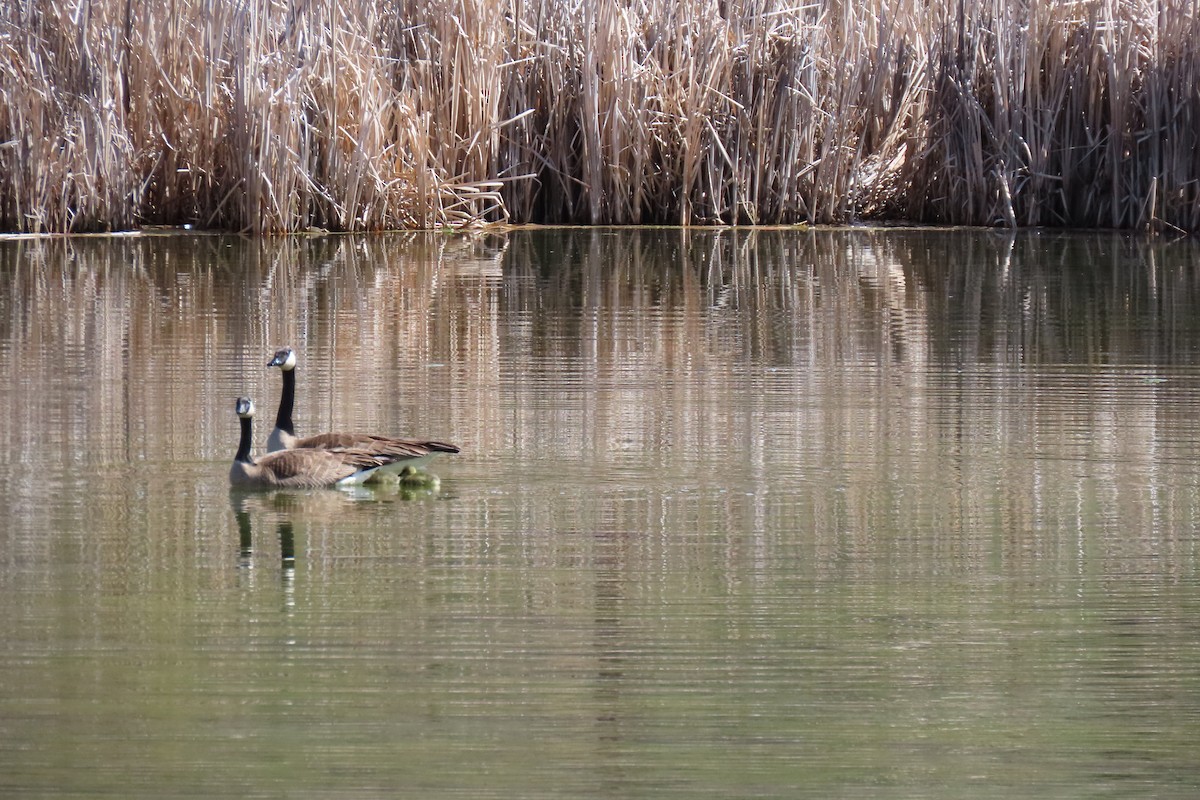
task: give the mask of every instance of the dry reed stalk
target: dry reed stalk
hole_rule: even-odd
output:
[[[1193,3],[1179,2],[1097,2],[1009,4],[996,0],[989,4],[948,3],[942,7],[942,37],[934,45],[936,67],[927,122],[930,132],[920,158],[911,162],[909,212],[919,218],[964,223],[1106,227],[1158,226],[1196,231],[1196,189],[1200,160],[1193,106],[1198,98],[1196,61],[1188,44],[1200,31]],[[1155,219],[1144,218],[1148,208],[1155,208]]]
[[[99,230],[153,223],[187,223],[266,233],[316,228],[348,230],[469,225],[485,221],[733,223],[840,222],[866,214],[970,224],[1104,226],[1193,231],[1200,227],[1200,68],[1194,46],[1200,25],[1192,0],[1032,0],[1028,3],[902,0],[786,2],[782,0],[403,0],[391,8],[353,0],[288,4],[278,0],[174,0],[168,13],[144,0],[20,0],[0,6],[0,228],[30,231]]]

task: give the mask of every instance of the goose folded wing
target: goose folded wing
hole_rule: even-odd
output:
[[[375,451],[377,447],[377,442],[385,437],[359,433],[341,432],[327,432],[296,440],[293,447],[303,449],[358,449],[370,451]]]
[[[377,442],[368,449],[372,452],[391,457],[397,460],[411,458],[420,458],[436,452],[459,453],[459,448],[453,445],[432,441],[386,438],[388,437],[376,437]]]
[[[312,488],[331,485],[360,471],[380,466],[390,462],[387,458],[362,450],[347,449],[343,450],[289,450],[273,453],[257,462],[261,468],[272,475],[277,485],[301,488]]]
[[[296,442],[294,447],[298,449],[315,449],[332,450],[355,449],[379,455],[386,455],[396,459],[420,458],[435,452],[456,453],[460,450],[455,445],[438,442],[404,439],[361,433],[331,432],[307,437]]]

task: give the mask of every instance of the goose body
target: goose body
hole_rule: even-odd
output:
[[[397,473],[412,463],[406,452],[373,452],[361,449],[349,448],[328,450],[314,449],[287,450],[271,453],[256,460],[250,454],[252,439],[252,424],[255,408],[250,398],[242,397],[237,400],[235,408],[240,420],[241,430],[238,450],[230,470],[230,481],[233,486],[279,488],[317,488],[330,486],[360,484],[374,477],[379,473]]]
[[[289,346],[277,351],[266,366],[281,368],[283,386],[275,426],[268,439],[268,452],[304,450],[359,449],[373,453],[394,455],[405,460],[406,466],[416,466],[424,463],[438,453],[457,453],[461,451],[456,445],[430,440],[403,439],[372,434],[345,432],[329,432],[302,438],[296,436],[292,416],[294,407],[296,354]]]

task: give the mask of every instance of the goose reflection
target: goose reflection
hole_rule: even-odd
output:
[[[424,471],[407,467],[396,475],[390,475],[384,480],[339,491],[280,489],[267,491],[237,487],[230,491],[229,496],[238,531],[238,567],[251,570],[261,558],[267,542],[260,537],[273,526],[277,535],[281,568],[287,572],[294,571],[297,559],[297,532],[333,530],[345,523],[347,513],[366,504],[409,501],[445,496],[440,478]]]
[[[280,566],[286,576],[294,573],[296,561],[296,548],[295,519],[300,508],[313,505],[299,493],[282,491],[268,493],[235,491],[230,493],[230,500],[239,532],[239,567],[248,570],[255,566],[255,527],[264,532],[273,524],[277,535]],[[313,493],[311,497],[339,499],[339,493]],[[325,513],[313,513],[314,518],[326,517],[331,518],[336,511],[328,507]],[[299,513],[306,516],[315,510],[309,506]],[[336,505],[322,500],[315,505],[324,507]],[[344,507],[349,500],[342,498],[338,505]],[[258,547],[266,547],[261,540]]]
[[[294,491],[250,492],[234,490],[229,495],[238,530],[238,571],[248,587],[256,584],[256,528],[259,535],[257,546],[259,551],[265,552],[270,547],[262,536],[273,527],[278,545],[281,584],[283,591],[282,605],[286,612],[295,606],[296,554],[296,521],[309,512],[303,510],[306,499],[302,494]],[[337,498],[339,493],[317,492],[310,495],[314,498]],[[325,500],[317,500],[319,506],[333,505]],[[324,515],[313,512],[314,519]],[[324,516],[332,517],[332,511],[328,511]],[[341,505],[349,502],[343,497]]]

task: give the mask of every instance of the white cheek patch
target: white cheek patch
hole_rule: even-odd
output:
[[[290,351],[281,369],[288,370],[293,370],[296,365],[296,356],[295,351]]]

